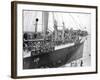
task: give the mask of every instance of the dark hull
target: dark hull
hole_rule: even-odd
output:
[[[80,58],[82,58],[83,54],[83,50],[84,42],[82,43],[76,44],[73,46],[68,47],[54,51],[50,53],[42,54],[44,55],[39,55],[31,57],[24,58],[23,61],[23,69],[27,69],[42,68],[49,68],[47,67],[52,68],[59,67],[65,64],[69,63],[74,60],[76,60]],[[34,61],[37,60],[39,61]]]

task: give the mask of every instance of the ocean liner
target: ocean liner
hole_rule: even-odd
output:
[[[54,30],[52,31],[48,29],[48,25],[49,21],[48,22],[49,12],[45,11],[43,11],[42,14],[42,21],[43,19],[42,24],[43,28],[42,32],[38,32],[37,30],[38,24],[39,19],[37,18],[35,18],[35,30],[34,32],[30,32],[24,31],[23,36],[23,54],[24,52],[23,59],[23,68],[26,69],[43,68],[54,68],[59,67],[63,65],[71,62],[80,58],[82,58],[83,54],[84,43],[87,35],[88,35],[88,33],[87,31],[83,31],[79,29],[77,30],[72,29],[74,28],[68,29],[66,28],[65,25],[64,21],[62,21],[62,29],[59,30],[58,28],[59,26],[57,20],[55,19],[54,12],[52,12],[53,17],[53,21],[54,25],[53,26]]]

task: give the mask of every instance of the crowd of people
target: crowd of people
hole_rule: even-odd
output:
[[[58,31],[58,37],[56,41],[55,40],[55,35],[53,33],[53,38],[52,38],[56,43],[56,45],[59,45],[69,43],[76,43],[80,41],[80,38],[81,40],[83,36],[84,37],[88,35],[88,32],[87,31],[77,30],[70,29],[66,29],[64,32],[64,35],[62,35],[62,31]],[[52,36],[52,35],[51,34],[51,36]],[[62,37],[63,36],[65,37]]]
[[[58,45],[69,43],[75,42],[73,43],[75,43],[79,41],[80,41],[80,37],[83,37],[88,35],[87,31],[76,30],[70,29],[66,29],[64,35],[63,36],[65,37],[62,38],[62,31],[58,31],[57,41],[56,39],[55,41],[55,35],[53,31],[52,34],[48,36],[45,37],[45,39],[40,39],[43,38],[42,35],[43,34],[37,33],[38,34],[32,33],[24,33],[23,38],[24,43],[23,44],[23,50],[26,51],[24,50],[30,51],[31,51],[31,52],[33,56],[36,55],[40,54],[47,53],[54,51],[54,47]]]

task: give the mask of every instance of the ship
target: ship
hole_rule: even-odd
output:
[[[23,69],[27,69],[42,68],[54,68],[59,67],[63,65],[67,64],[75,60],[79,59],[83,57],[83,53],[84,43],[87,35],[88,35],[87,31],[76,30],[70,29],[70,30],[65,27],[65,24],[63,20],[62,23],[62,30],[59,30],[58,27],[57,21],[54,16],[54,12],[52,12],[53,16],[53,20],[54,24],[53,26],[54,30],[52,31],[48,29],[48,18],[49,12],[47,11],[43,11],[42,14],[43,22],[42,20],[43,30],[42,32],[38,32],[37,30],[38,24],[39,19],[37,18],[34,20],[36,21],[35,24],[35,31],[33,32],[27,32],[27,31],[23,33],[23,50],[25,55],[25,53],[29,56],[24,55],[23,58]]]

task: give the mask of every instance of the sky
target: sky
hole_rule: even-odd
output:
[[[91,30],[91,24],[90,26],[91,22],[91,14],[87,13],[82,13],[68,12],[49,12],[48,23],[48,29],[52,31],[54,30],[53,26],[54,22],[54,19],[57,21],[58,29],[62,29],[63,23],[62,25],[63,21],[65,24],[65,28],[69,28],[68,29],[72,28],[76,30],[76,29],[87,30],[90,34]],[[37,32],[38,31],[42,31],[42,15],[43,11],[39,11],[29,10],[31,11],[27,10],[24,10],[23,13],[23,24],[24,30],[23,28],[24,31],[33,32],[35,29],[35,19],[38,18],[39,19],[38,24]]]

